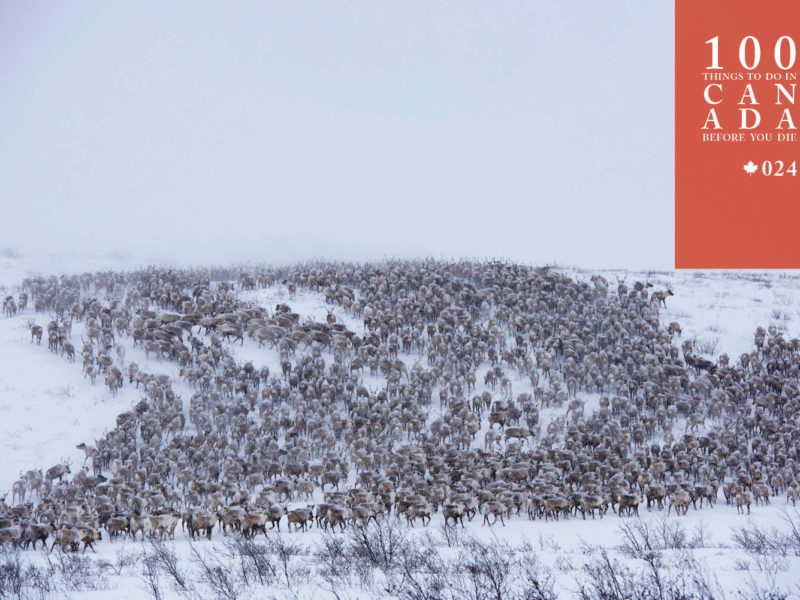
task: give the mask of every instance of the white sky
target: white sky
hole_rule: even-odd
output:
[[[486,257],[603,267],[671,268],[674,253],[673,162],[673,3],[660,0],[481,2],[160,2],[66,2],[3,0],[0,4],[0,247],[17,247],[21,252],[122,253],[208,262],[237,260],[284,261],[312,258],[367,259],[389,256]]]

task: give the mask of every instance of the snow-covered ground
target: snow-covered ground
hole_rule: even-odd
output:
[[[48,316],[36,315],[30,306],[23,314],[0,318],[0,478],[0,496],[8,489],[24,469],[46,468],[66,458],[72,462],[73,473],[83,463],[83,455],[75,446],[82,441],[90,443],[106,429],[114,426],[114,417],[142,399],[138,390],[127,384],[113,396],[99,378],[94,386],[82,375],[79,358],[73,365],[63,356],[49,352],[44,338],[41,345],[31,344],[27,322],[32,319],[45,326]],[[800,336],[800,276],[791,273],[701,272],[642,273],[611,271],[602,273],[614,289],[618,277],[631,287],[636,280],[651,282],[655,289],[673,289],[661,314],[662,325],[677,320],[682,328],[682,339],[696,339],[696,348],[714,358],[725,351],[733,358],[752,349],[754,328],[775,325],[790,337]],[[610,513],[600,520],[573,518],[556,522],[529,521],[525,516],[513,517],[504,525],[482,526],[480,514],[467,528],[468,533],[486,541],[497,539],[518,547],[528,540],[556,576],[556,589],[565,596],[576,590],[576,580],[591,557],[588,547],[616,549],[621,542],[620,526],[628,521]],[[782,557],[774,574],[758,568],[748,555],[732,547],[732,529],[751,522],[764,527],[785,527],[786,498],[776,498],[771,506],[754,506],[752,516],[740,515],[722,500],[712,509],[690,510],[687,516],[667,518],[679,524],[690,534],[701,529],[705,536],[702,547],[692,553],[731,593],[745,588],[750,575],[759,580],[773,576],[778,586],[789,587],[798,581],[800,557]],[[88,262],[81,258],[0,256],[0,295],[17,294],[20,280],[28,275],[113,269],[125,270],[148,264],[152,261],[108,256]],[[282,286],[239,293],[241,298],[269,308],[286,301],[304,319],[323,321],[331,311],[337,319],[361,335],[364,325],[338,307],[332,309],[322,295],[300,290],[291,301]],[[111,589],[118,599],[147,597],[146,584],[141,567],[119,568],[119,575],[108,572],[107,590],[74,592],[74,598],[105,598]],[[278,353],[247,338],[230,346],[234,359],[279,372]],[[126,363],[135,360],[145,371],[172,375],[176,391],[188,398],[192,390],[178,378],[176,363],[147,357],[126,340]],[[141,542],[99,542],[95,559],[118,565],[124,554],[141,550]],[[313,576],[295,589],[276,591],[277,596],[330,598],[323,581]],[[314,529],[304,534],[281,534],[310,552],[323,541],[323,533]],[[422,536],[432,531],[445,554],[449,549],[439,535],[443,518],[437,513],[428,529],[418,525],[410,535]],[[180,559],[188,564],[192,550],[184,535],[178,531],[174,545]],[[642,510],[641,520],[656,525],[665,518],[665,512]],[[567,274],[588,280],[595,273],[566,267]],[[195,545],[202,550],[213,547],[222,552],[221,543],[201,541]],[[349,597],[371,597],[353,586]],[[430,419],[436,419],[438,403],[435,392]],[[169,597],[182,595],[165,584],[163,591]],[[543,413],[544,423],[560,414],[555,411]],[[72,339],[80,340],[81,325],[76,323]],[[592,409],[595,398],[587,396],[587,412]],[[400,355],[408,365],[418,356]],[[515,393],[526,384],[515,380]],[[41,561],[33,551],[24,554]]]

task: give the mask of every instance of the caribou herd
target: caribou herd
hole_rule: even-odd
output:
[[[570,518],[637,517],[643,508],[682,515],[723,502],[749,513],[757,504],[800,499],[798,452],[800,445],[800,339],[789,339],[773,327],[756,330],[750,353],[704,359],[682,335],[679,323],[660,323],[659,312],[673,293],[641,282],[613,287],[601,275],[582,282],[553,269],[505,263],[392,261],[378,264],[311,263],[287,268],[156,270],[26,279],[3,303],[4,317],[28,319],[32,345],[46,338],[48,351],[80,364],[92,385],[98,380],[114,395],[123,387],[134,387],[140,399],[100,439],[76,446],[86,455],[82,465],[61,464],[23,472],[0,503],[0,543],[26,548],[49,544],[64,551],[93,550],[97,540],[174,538],[178,525],[193,539],[224,535],[252,537],[271,529],[298,532],[315,527],[336,531],[386,517],[425,527],[440,510],[446,524],[460,526],[480,514],[485,526],[505,525],[509,518],[556,520]],[[319,294],[331,308],[323,321],[299,314],[290,306],[299,292]],[[172,375],[148,372],[126,359],[125,347],[171,367]],[[253,291],[281,285],[289,302],[267,307],[252,301]],[[246,343],[258,352],[278,354],[278,362],[236,361],[233,350]]]

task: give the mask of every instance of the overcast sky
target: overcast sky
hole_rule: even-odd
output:
[[[673,4],[662,0],[479,2],[178,2],[67,2],[4,0],[0,4],[0,247],[17,247],[22,253],[55,252],[92,254],[114,252],[204,262],[382,258],[387,256],[500,257],[528,262],[607,267],[672,267],[674,250],[673,199]]]

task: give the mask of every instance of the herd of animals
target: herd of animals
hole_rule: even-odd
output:
[[[135,387],[142,398],[93,444],[80,443],[86,459],[80,469],[64,461],[48,469],[23,472],[0,503],[0,543],[27,548],[41,545],[68,551],[86,550],[103,538],[173,538],[178,524],[194,539],[214,531],[251,538],[272,528],[300,531],[313,526],[336,531],[381,518],[402,518],[411,526],[428,524],[436,511],[454,527],[480,516],[489,527],[514,515],[547,520],[602,517],[610,509],[621,517],[639,515],[640,506],[682,515],[723,501],[743,512],[778,496],[793,504],[800,498],[798,455],[800,444],[800,339],[788,339],[773,327],[756,329],[752,351],[733,358],[723,354],[712,361],[697,355],[691,341],[681,341],[679,323],[660,324],[659,311],[673,293],[642,282],[614,287],[600,275],[582,282],[553,269],[502,263],[397,261],[378,264],[315,264],[244,271],[156,269],[28,279],[3,302],[4,317],[27,319],[32,342],[81,365],[88,380],[102,382],[113,395],[123,386]],[[313,321],[290,308],[298,291],[322,294],[330,307],[327,319]],[[158,364],[174,363],[173,376],[148,372],[125,360],[125,346],[140,348]],[[288,302],[267,308],[249,300],[254,290],[284,285]],[[236,361],[233,350],[246,342],[280,360],[273,365]],[[80,344],[72,335],[80,323]]]

